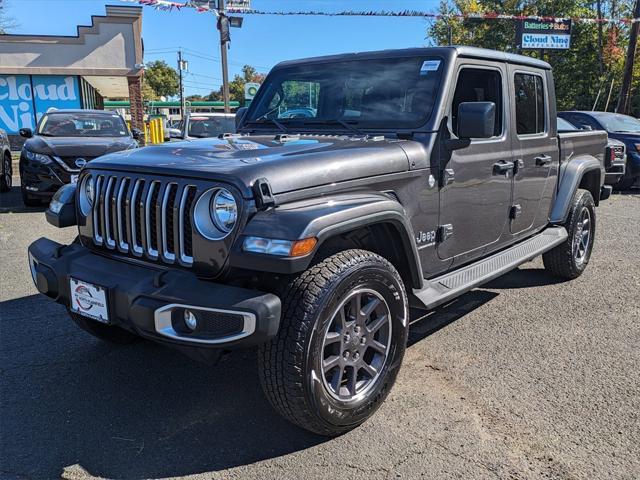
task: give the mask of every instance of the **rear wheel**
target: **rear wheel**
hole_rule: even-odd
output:
[[[282,297],[283,305],[282,319],[278,335],[259,349],[260,373],[262,386],[271,404],[287,419],[303,428],[322,435],[338,435],[357,427],[372,415],[383,402],[394,383],[400,367],[406,346],[408,313],[407,298],[401,278],[393,266],[385,259],[371,252],[360,250],[348,250],[331,256],[310,268],[288,284]]]
[[[103,324],[98,322],[81,316],[70,311],[69,313],[72,319],[79,327],[98,339],[109,343],[118,344],[128,344],[138,339],[138,336],[122,328],[115,326]]]
[[[567,221],[564,225],[568,233],[568,238],[561,244],[543,255],[544,268],[555,276],[570,279],[578,278],[585,269],[590,259],[595,237],[596,218],[595,213],[595,204],[591,194],[588,190],[578,189],[575,195]]]

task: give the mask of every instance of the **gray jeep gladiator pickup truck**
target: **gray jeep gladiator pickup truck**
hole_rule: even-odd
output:
[[[579,277],[589,262],[595,236],[596,206],[611,193],[603,184],[606,132],[579,131],[558,135],[553,77],[549,64],[529,57],[467,47],[447,47],[349,54],[280,63],[271,71],[250,107],[237,113],[238,132],[217,138],[173,143],[105,155],[83,167],[78,184],[62,187],[46,212],[48,222],[60,227],[77,225],[79,237],[69,246],[41,238],[28,247],[30,267],[37,290],[67,307],[74,322],[93,335],[109,342],[128,342],[142,336],[207,360],[230,348],[258,346],[261,383],[274,409],[299,426],[323,435],[338,435],[361,424],[381,405],[394,383],[405,352],[410,308],[432,309],[542,254],[548,272],[569,279]],[[305,108],[310,116],[290,116],[287,111]]]

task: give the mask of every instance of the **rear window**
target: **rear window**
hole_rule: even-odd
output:
[[[537,75],[521,73],[516,73],[514,78],[517,134],[522,135],[543,133],[545,130],[545,112],[543,78]]]

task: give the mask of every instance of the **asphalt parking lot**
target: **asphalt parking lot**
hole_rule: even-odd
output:
[[[640,216],[640,194],[616,194],[599,209],[595,250],[586,274],[572,282],[560,282],[545,274],[539,259],[414,322],[405,363],[392,394],[378,413],[366,425],[337,439],[328,440],[297,429],[273,412],[261,392],[253,352],[235,351],[215,367],[201,365],[168,349],[146,342],[116,347],[106,346],[75,327],[60,306],[37,294],[28,272],[26,247],[41,235],[68,242],[75,236],[74,229],[57,230],[45,222],[42,210],[23,208],[16,188],[0,197],[0,383],[0,478],[146,478],[188,476],[195,478],[372,478],[485,478],[632,479],[640,477]]]

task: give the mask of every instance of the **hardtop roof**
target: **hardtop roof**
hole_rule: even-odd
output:
[[[466,46],[447,46],[445,47],[411,48],[351,53],[315,57],[285,61],[278,64],[273,68],[279,68],[314,63],[326,63],[355,60],[368,60],[380,58],[388,58],[435,55],[451,59],[457,57],[462,57],[478,59],[485,59],[551,70],[551,66],[546,62],[531,57],[488,49]]]

